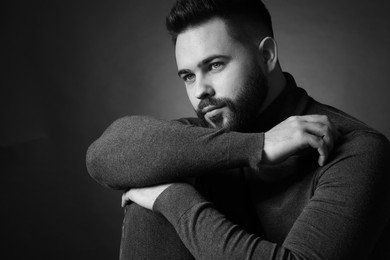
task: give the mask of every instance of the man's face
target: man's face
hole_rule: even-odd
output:
[[[262,72],[256,58],[256,48],[251,48],[232,38],[224,21],[216,18],[211,20],[196,27],[192,27],[178,35],[176,46],[176,59],[180,78],[184,80],[188,96],[199,118],[203,119],[211,128],[225,128],[238,131],[246,131],[259,112],[268,90],[267,81]]]

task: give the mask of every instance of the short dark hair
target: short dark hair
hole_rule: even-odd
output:
[[[258,27],[263,26],[266,30],[267,35],[273,37],[273,33],[271,17],[269,12],[261,0],[177,0],[166,19],[166,26],[175,44],[178,35],[190,27],[199,25],[213,18],[221,18],[232,25],[238,27],[234,22],[240,17],[242,21],[247,22]]]

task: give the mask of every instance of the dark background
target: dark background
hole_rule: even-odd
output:
[[[167,119],[194,115],[184,88],[177,76],[172,44],[165,30],[164,21],[173,1],[14,1],[5,5],[5,29],[1,35],[6,47],[1,48],[3,67],[0,92],[0,168],[3,179],[0,199],[2,220],[1,235],[6,241],[2,259],[23,259],[29,257],[40,259],[118,259],[122,215],[120,200],[121,192],[102,188],[90,178],[85,167],[85,153],[88,146],[114,120],[124,115],[141,114]],[[343,0],[320,1],[302,0],[293,1],[269,0],[265,2],[273,16],[275,36],[279,46],[279,55],[283,69],[293,74],[298,84],[303,87],[316,99],[339,108],[365,122],[390,137],[389,103],[390,29],[389,2],[385,0],[367,1]]]

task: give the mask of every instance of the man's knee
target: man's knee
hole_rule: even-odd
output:
[[[122,228],[122,232],[120,256],[120,260],[129,259],[193,259],[193,258],[180,239],[172,225],[161,215],[152,211],[143,208],[134,203],[133,203],[126,206]]]

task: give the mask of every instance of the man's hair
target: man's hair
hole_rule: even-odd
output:
[[[177,0],[166,19],[166,26],[175,44],[178,35],[188,29],[188,28],[200,25],[214,18],[221,18],[230,25],[234,29],[233,36],[240,38],[239,34],[243,31],[249,29],[249,27],[258,29],[262,28],[268,36],[273,37],[273,33],[271,17],[269,12],[261,0]]]

